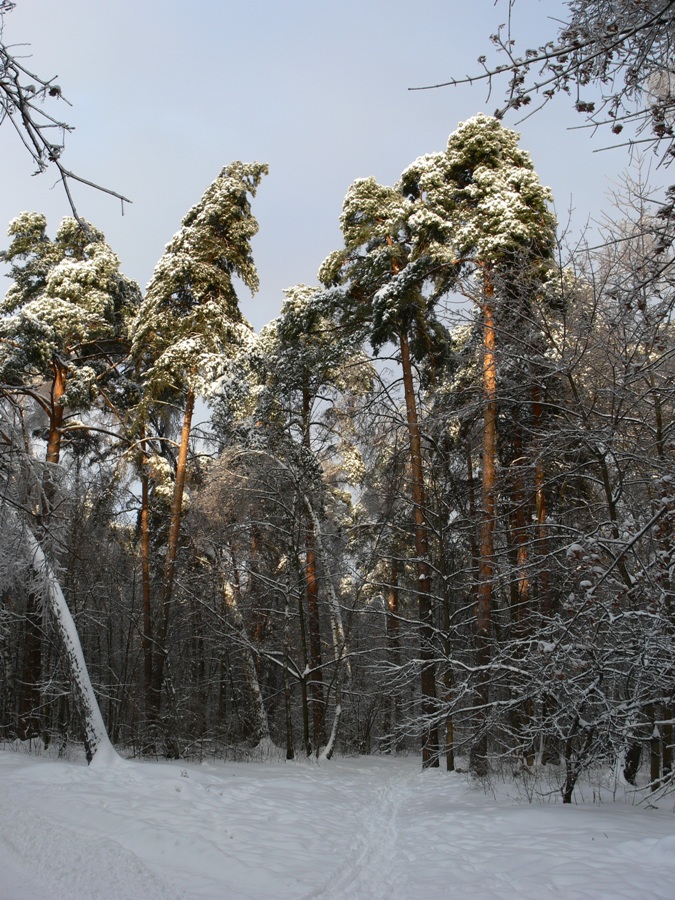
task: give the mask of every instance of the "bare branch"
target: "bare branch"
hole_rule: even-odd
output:
[[[98,183],[85,178],[66,168],[61,161],[64,145],[65,134],[73,130],[72,126],[50,114],[43,105],[48,99],[55,99],[71,105],[63,95],[55,76],[46,80],[26,68],[19,60],[16,49],[17,45],[8,45],[2,40],[5,14],[14,8],[15,3],[10,0],[0,0],[0,124],[5,120],[9,120],[37,167],[35,175],[44,172],[52,166],[56,168],[65,191],[73,215],[83,229],[87,230],[87,225],[78,213],[69,183],[77,182],[119,199],[124,213],[124,203],[132,203],[127,197]],[[59,135],[59,140],[54,140],[55,133]]]
[[[643,139],[658,149],[667,164],[675,155],[675,70],[673,51],[675,44],[675,0],[568,0],[569,20],[559,24],[556,39],[518,55],[514,55],[510,16],[515,0],[509,0],[509,26],[501,26],[491,39],[498,52],[507,58],[505,63],[490,66],[485,55],[477,60],[483,72],[409,90],[427,90],[485,81],[491,94],[494,79],[509,75],[505,103],[494,112],[500,119],[510,110],[529,106],[534,94],[542,98],[539,108],[560,92],[570,95],[577,111],[587,116],[591,127],[609,127],[616,135],[622,131],[627,118],[637,125],[638,134],[647,131],[651,137]],[[582,96],[589,87],[599,89],[599,98]]]

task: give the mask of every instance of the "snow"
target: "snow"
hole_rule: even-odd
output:
[[[290,762],[180,764],[115,760],[93,767],[6,751],[0,753],[0,900],[32,900],[39,895],[55,900],[169,900],[207,898],[325,900],[470,897],[474,900],[620,898],[673,898],[675,879],[675,831],[671,800],[659,802],[660,809],[632,807],[624,803],[561,805],[560,800],[543,806],[516,800],[513,785],[494,794],[473,788],[464,775],[437,770],[421,771],[418,758],[359,757],[322,763]]]

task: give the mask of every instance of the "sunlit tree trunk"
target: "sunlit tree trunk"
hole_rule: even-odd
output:
[[[188,454],[195,397],[194,392],[189,390],[187,394],[175,477],[174,488],[170,512],[170,522],[162,584],[161,600],[155,646],[156,652],[154,663],[152,700],[154,723],[158,727],[161,705],[161,699],[165,678],[165,666],[168,653],[167,643],[173,596],[175,569],[175,562],[179,542],[183,500],[186,478]]]
[[[46,457],[47,464],[58,464],[60,457],[64,411],[64,407],[62,402],[66,389],[66,368],[61,362],[55,359],[52,364],[53,378],[50,401],[49,422],[49,430]]]
[[[483,353],[482,370],[484,411],[483,422],[482,501],[479,567],[476,614],[476,650],[478,715],[477,720],[477,736],[471,751],[471,767],[478,774],[486,774],[488,743],[486,727],[487,711],[489,700],[489,667],[491,655],[490,642],[494,568],[495,479],[496,471],[496,409],[497,387],[495,350],[494,291],[489,269],[484,267],[484,291],[482,308],[483,328]]]

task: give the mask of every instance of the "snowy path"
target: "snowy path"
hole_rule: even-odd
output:
[[[232,900],[442,900],[448,898],[479,900],[603,900],[675,900],[675,820],[671,803],[658,810],[635,809],[618,803],[601,806],[532,806],[493,798],[469,789],[463,777],[439,771],[420,772],[418,759],[351,759],[322,764],[295,763],[194,765],[117,762],[108,767],[87,767],[0,752],[0,900]]]

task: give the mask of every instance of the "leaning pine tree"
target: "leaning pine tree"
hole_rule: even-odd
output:
[[[167,642],[173,594],[176,555],[178,548],[193,413],[196,396],[208,396],[233,354],[248,341],[252,331],[240,311],[232,276],[236,276],[254,293],[258,287],[258,277],[252,256],[251,239],[259,229],[249,204],[268,168],[264,164],[235,162],[226,166],[183,220],[181,229],[168,244],[156,267],[139,314],[132,350],[144,384],[143,400],[139,406],[139,434],[144,435],[151,407],[168,402],[183,407],[183,422],[176,466],[155,633],[144,635],[147,644],[156,646],[151,674],[150,717],[158,725],[168,649]]]

